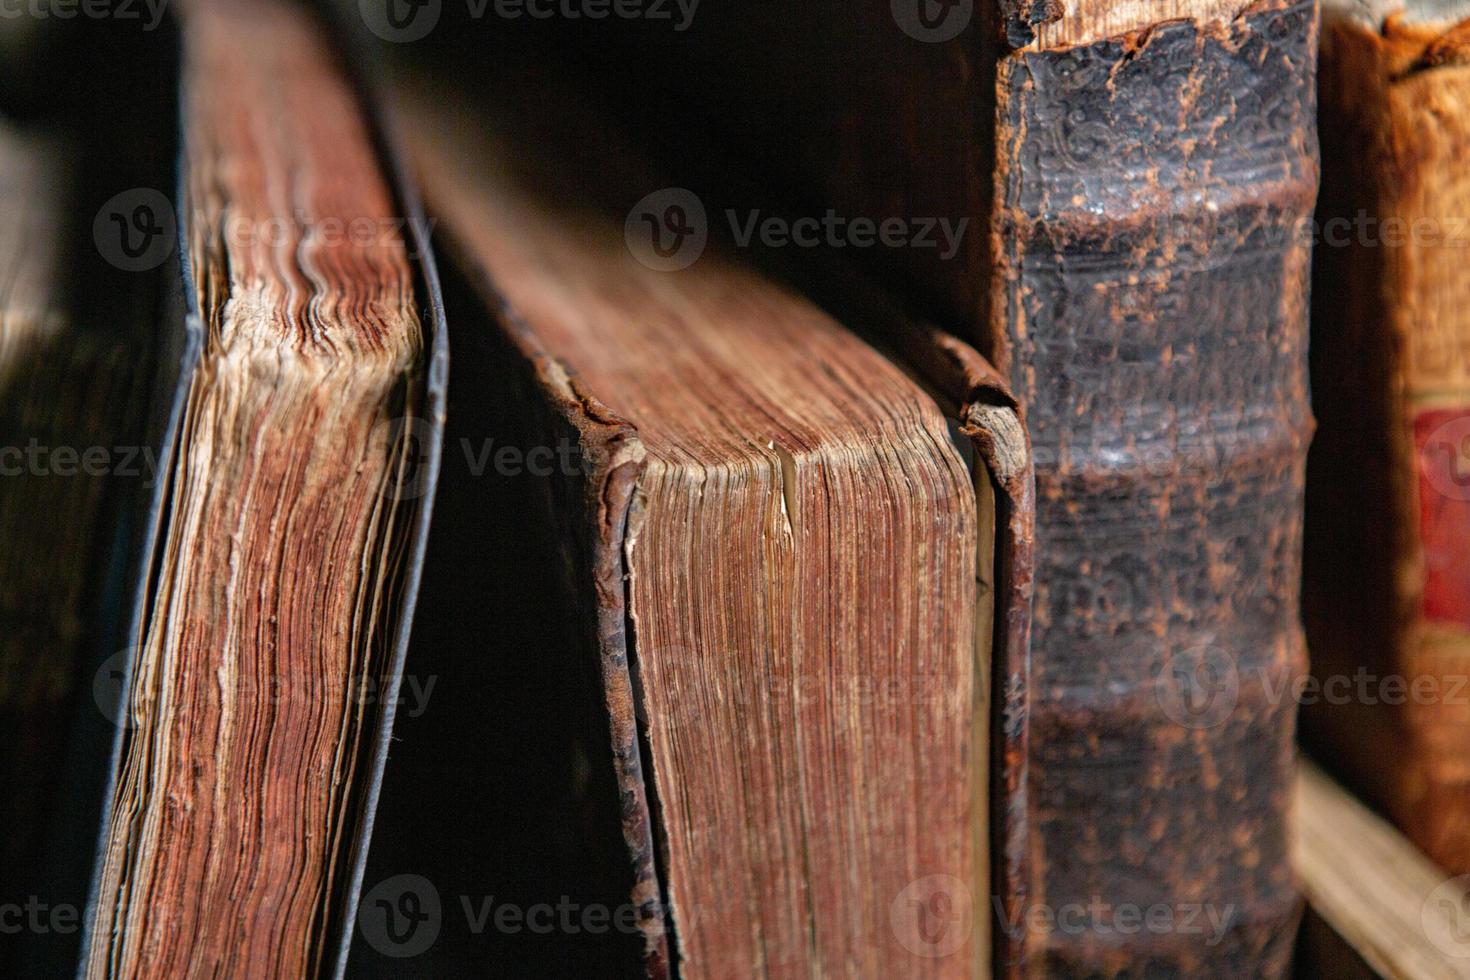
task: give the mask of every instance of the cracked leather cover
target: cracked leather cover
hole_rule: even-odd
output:
[[[1030,797],[1037,854],[1033,898],[1058,911],[1072,904],[1172,909],[1177,929],[1126,933],[1103,907],[1085,916],[1086,927],[1028,933],[1025,958],[1048,975],[1282,975],[1299,910],[1287,861],[1286,814],[1293,759],[1294,701],[1279,694],[1305,667],[1297,604],[1304,452],[1311,427],[1305,376],[1308,242],[1303,230],[1317,190],[1313,70],[1316,27],[1311,4],[1259,4],[1227,25],[1203,26],[1184,20],[1073,48],[1017,51],[999,59],[992,321],[1003,326],[1009,374],[1032,423],[1038,493]],[[1223,928],[1186,929],[1182,919],[1196,908],[1201,924],[1212,907]]]

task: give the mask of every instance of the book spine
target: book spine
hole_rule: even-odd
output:
[[[1304,705],[1304,730],[1314,748],[1358,791],[1386,810],[1420,848],[1454,875],[1470,872],[1470,777],[1463,756],[1470,725],[1465,665],[1470,654],[1470,370],[1470,283],[1464,275],[1470,162],[1470,42],[1470,23],[1414,24],[1395,16],[1379,27],[1345,12],[1326,19],[1323,49],[1324,197],[1318,212],[1321,234],[1314,300],[1313,357],[1323,424],[1312,453],[1304,607],[1319,696]]]
[[[1025,933],[1025,971],[1075,977],[1147,969],[1164,975],[1283,976],[1299,911],[1288,867],[1286,823],[1294,737],[1293,683],[1306,665],[1297,608],[1304,456],[1311,426],[1306,380],[1307,227],[1317,185],[1314,79],[1316,20],[1313,4],[1266,2],[1224,22],[1169,21],[1095,43],[1006,51],[996,64],[996,163],[991,235],[990,318],[1005,341],[1002,359],[1030,420],[1038,483],[1030,777],[1034,878],[1026,921],[1002,925]]]

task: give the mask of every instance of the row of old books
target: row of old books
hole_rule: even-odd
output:
[[[0,24],[0,812],[0,967],[33,976],[1223,976],[1470,976],[1470,465],[1470,217],[1470,8],[1442,2],[1219,0],[845,4],[357,3],[318,8],[285,0],[187,0],[174,8],[51,18],[44,3]]]

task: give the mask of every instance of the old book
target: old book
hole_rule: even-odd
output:
[[[1470,288],[1464,274],[1470,194],[1470,4],[1324,4],[1322,92],[1323,183],[1313,289],[1313,387],[1321,428],[1309,463],[1305,613],[1317,684],[1304,704],[1303,731],[1324,763],[1386,813],[1427,853],[1453,874],[1470,873],[1470,487]]]
[[[1296,706],[1287,692],[1305,667],[1297,607],[1303,460],[1311,427],[1306,388],[1306,309],[1310,215],[1317,182],[1314,105],[1315,13],[1309,2],[1187,0],[1165,3],[915,2],[873,5],[755,3],[703,9],[684,32],[630,24],[600,35],[591,23],[579,52],[601,79],[632,78],[622,101],[650,133],[664,132],[675,184],[690,144],[712,139],[775,193],[744,203],[742,222],[758,207],[895,229],[890,237],[841,238],[838,244],[979,347],[1010,381],[1027,412],[1036,451],[1038,524],[1028,809],[1034,862],[1027,901],[996,922],[1010,970],[1036,975],[1159,974],[1281,975],[1299,911],[1287,864],[1287,805]],[[1155,910],[1149,927],[1125,921],[1125,909]]]
[[[929,389],[796,294],[714,242],[688,267],[673,269],[625,235],[630,206],[659,183],[600,116],[577,111],[544,63],[515,71],[485,63],[478,112],[457,91],[407,86],[400,114],[446,248],[474,293],[449,292],[456,353],[442,514],[464,512],[464,525],[435,535],[427,568],[464,583],[459,630],[432,627],[416,641],[412,663],[462,695],[400,725],[367,883],[384,894],[382,918],[362,918],[353,975],[393,975],[405,962],[436,975],[504,962],[529,975],[836,975],[968,976],[989,971],[987,798],[997,812],[1020,799],[988,763],[991,717],[1012,720],[999,745],[1014,747],[1025,718],[990,712],[990,664],[1024,642],[1029,460],[1016,406],[985,362],[956,342],[909,335],[931,358]],[[468,777],[437,775],[414,763],[442,755],[476,730],[496,764],[467,759]],[[407,893],[415,906],[441,908],[432,936],[399,943],[389,931]],[[498,641],[473,658],[462,653],[481,620],[496,623]],[[476,833],[450,836],[473,813]],[[1000,862],[1024,848],[1003,842]]]
[[[1292,858],[1309,911],[1297,949],[1297,975],[1305,977],[1384,977],[1393,980],[1442,980],[1470,977],[1470,894],[1463,880],[1449,877],[1410,842],[1311,763],[1302,762],[1296,781]]]
[[[198,0],[182,6],[181,176],[174,203],[182,270],[181,307],[167,324],[172,390],[130,646],[114,664],[122,689],[112,778],[79,969],[84,976],[309,976],[341,967],[398,690],[436,466],[445,356],[434,282],[411,199],[394,190],[375,127],[324,29],[300,6],[273,0]]]

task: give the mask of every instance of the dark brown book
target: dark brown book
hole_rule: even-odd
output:
[[[373,864],[392,881],[413,871],[446,908],[437,941],[419,950],[385,948],[378,921],[365,926],[356,975],[392,974],[396,954],[412,952],[414,968],[444,974],[485,962],[514,962],[531,975],[577,966],[603,974],[968,976],[989,971],[989,862],[1011,884],[1025,851],[1006,809],[1020,804],[1024,676],[1000,678],[1009,704],[992,713],[991,664],[1025,656],[1030,488],[1026,437],[1013,401],[990,367],[964,345],[911,323],[902,337],[919,367],[913,377],[796,293],[713,240],[686,264],[659,253],[630,209],[649,190],[652,171],[603,125],[594,129],[544,65],[510,73],[503,63],[485,73],[479,112],[453,90],[406,87],[399,114],[448,255],[478,291],[479,312],[451,303],[453,329],[479,335],[485,354],[459,358],[456,375],[479,383],[450,389],[451,420],[467,412],[486,421],[478,436],[526,457],[569,444],[578,467],[489,473],[478,483],[457,480],[453,420],[443,514],[458,494],[476,493],[481,526],[505,521],[504,502],[520,498],[513,529],[469,534],[525,562],[481,600],[499,624],[496,678],[539,666],[539,699],[562,706],[549,720],[522,723],[579,734],[559,766],[544,743],[531,749],[537,762],[449,788],[409,764],[454,743],[455,721],[443,714],[400,728],[402,769],[390,767]],[[539,947],[529,930],[463,923],[452,897],[508,899],[521,909],[554,905],[567,850],[620,827],[621,867],[589,854],[569,908],[633,909],[638,935],[609,924],[600,938],[566,926]],[[477,834],[449,840],[423,829],[443,798],[485,799]],[[503,687],[472,708],[488,741],[525,736],[498,717]],[[425,638],[414,663],[475,670]],[[512,871],[530,849],[544,865],[517,882]],[[1007,721],[991,767],[991,719]],[[579,772],[573,793],[556,789],[560,771]],[[523,624],[516,605],[553,611]],[[539,94],[533,105],[508,94],[527,86]],[[535,594],[549,563],[553,596]],[[544,807],[544,826],[523,817],[528,807]],[[612,864],[605,891],[588,888]],[[591,691],[591,718],[575,698]]]
[[[1286,969],[1298,911],[1285,852],[1295,704],[1287,692],[1305,667],[1297,607],[1303,461],[1311,426],[1306,383],[1307,230],[1317,182],[1314,105],[1315,10],[1306,2],[1124,4],[902,1],[857,9],[848,4],[767,2],[702,8],[686,31],[623,27],[592,38],[582,52],[606,80],[634,76],[624,101],[649,133],[662,133],[674,168],[701,139],[714,141],[768,193],[753,203],[808,217],[900,221],[901,241],[846,241],[847,252],[974,342],[1010,381],[1027,412],[1036,452],[1038,521],[1028,812],[1034,863],[1023,914],[996,922],[1010,970],[1033,975],[1279,975]],[[1172,915],[1173,926],[1132,929],[1115,916],[1125,906]],[[944,224],[964,231],[947,242],[932,233]]]
[[[1470,281],[1465,274],[1470,150],[1470,5],[1429,3],[1325,4],[1322,55],[1323,182],[1313,289],[1313,387],[1321,428],[1309,462],[1305,618],[1313,656],[1314,686],[1304,699],[1303,731],[1325,764],[1384,811],[1429,855],[1454,874],[1470,873],[1470,456]]]

